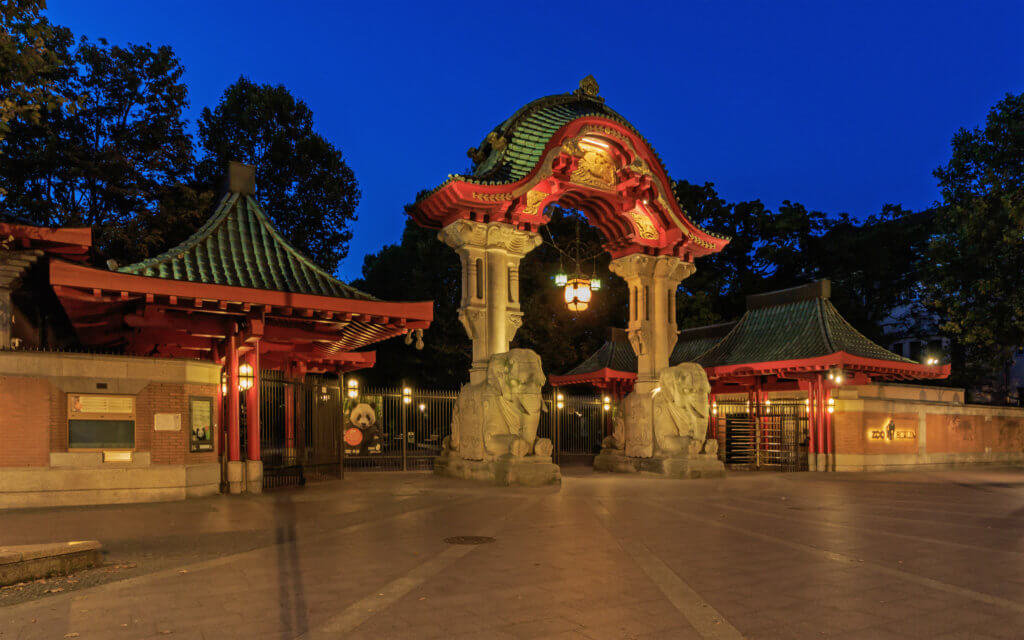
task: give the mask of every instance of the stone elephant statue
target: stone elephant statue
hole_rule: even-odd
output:
[[[696,363],[682,363],[675,366],[667,367],[659,372],[659,386],[652,399],[654,453],[659,456],[672,457],[692,457],[702,453],[717,454],[717,441],[709,441],[705,444],[709,413],[708,397],[710,386],[704,369]]]
[[[488,363],[486,379],[482,382],[464,385],[457,397],[453,413],[451,436],[445,439],[444,453],[455,453],[467,460],[495,459],[505,455],[521,458],[531,455],[551,456],[551,440],[536,437],[543,404],[541,392],[545,379],[539,355],[528,349],[513,349],[508,352],[492,355]]]

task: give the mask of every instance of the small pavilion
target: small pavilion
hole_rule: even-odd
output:
[[[209,220],[184,242],[149,260],[104,271],[82,263],[91,241],[87,229],[36,229],[21,234],[20,242],[31,242],[25,261],[45,250],[52,253],[48,271],[49,284],[63,308],[81,345],[89,349],[138,356],[212,361],[225,367],[223,387],[227,399],[222,434],[231,492],[242,491],[239,367],[252,377],[245,386],[245,416],[249,490],[255,491],[262,472],[260,449],[260,370],[278,370],[295,379],[310,373],[342,373],[374,365],[375,352],[357,350],[391,337],[427,328],[432,320],[432,302],[385,302],[341,282],[311,262],[282,238],[256,200],[254,167],[230,163],[226,191]],[[295,414],[286,410],[286,421]]]
[[[826,279],[801,286],[747,297],[747,311],[739,320],[681,331],[669,364],[691,361],[703,365],[711,384],[712,404],[720,396],[745,395],[754,411],[770,403],[769,393],[805,395],[808,414],[808,446],[813,458],[818,458],[820,468],[827,468],[835,446],[830,407],[834,406],[833,391],[840,386],[861,385],[890,381],[933,380],[949,377],[950,364],[919,363],[892,352],[868,339],[845,320],[830,301],[831,283]],[[636,360],[628,352],[629,344],[613,329],[609,341],[582,363],[564,375],[551,377],[552,385],[590,384],[601,389],[628,391],[636,375]]]

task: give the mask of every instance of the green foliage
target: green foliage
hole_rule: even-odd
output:
[[[886,205],[880,214],[871,216],[861,224],[844,214],[828,222],[828,232],[810,243],[807,258],[813,262],[815,277],[832,279],[832,300],[844,317],[868,337],[877,342],[884,343],[883,324],[893,310],[901,306],[918,304],[921,299],[921,284],[927,262],[927,249],[934,227],[935,213],[931,211],[915,213],[896,205]]]
[[[4,163],[0,164],[0,186],[7,191],[3,204],[11,212],[43,225],[93,226],[95,245],[102,256],[125,262],[146,257],[181,239],[199,223],[210,198],[187,185],[192,171],[192,146],[183,115],[188,105],[187,89],[181,79],[184,70],[171,48],[147,45],[112,46],[102,39],[96,44],[83,39],[75,50],[72,61],[54,73],[56,88],[68,98],[77,97],[79,106],[75,114],[63,109],[42,114],[37,123],[15,122],[3,143]]]
[[[532,349],[540,355],[546,374],[565,373],[602,345],[607,338],[609,327],[626,327],[628,307],[628,291],[624,281],[608,270],[610,256],[602,250],[603,239],[597,229],[590,226],[581,212],[553,207],[548,212],[552,217],[542,233],[565,250],[570,240],[575,238],[578,228],[583,256],[597,255],[596,261],[581,263],[580,268],[584,275],[593,275],[602,280],[602,289],[593,293],[589,309],[576,315],[566,308],[563,289],[554,285],[553,277],[560,269],[571,276],[575,265],[565,259],[548,241],[526,255],[520,266],[520,304],[524,312],[523,325],[514,337],[513,346]]]
[[[682,296],[677,305],[678,323],[685,328],[739,318],[745,310],[745,299],[747,295],[793,286],[812,279],[814,270],[807,250],[826,229],[826,216],[786,200],[776,213],[768,209],[759,200],[729,204],[719,197],[712,183],[698,185],[682,180],[674,183],[674,191],[683,208],[694,222],[715,232],[730,235],[732,239],[722,252],[696,260],[696,273],[681,283]]]
[[[365,256],[361,279],[353,282],[353,286],[386,300],[434,300],[434,321],[424,333],[424,348],[421,352],[399,338],[373,345],[377,352],[377,363],[373,369],[358,374],[365,386],[392,385],[404,379],[420,388],[448,388],[467,381],[471,358],[470,342],[457,316],[461,292],[461,268],[457,254],[437,239],[437,232],[419,227],[407,218],[401,242],[383,247],[379,252]]]
[[[983,128],[958,130],[952,140],[952,154],[949,163],[935,171],[944,198],[937,215],[936,232],[930,248],[929,291],[937,307],[947,320],[944,328],[956,337],[966,349],[968,366],[1005,393],[1008,382],[1008,370],[1013,349],[1024,343],[1024,94],[1007,96],[990,110]]]
[[[204,155],[197,168],[197,177],[210,189],[219,190],[228,161],[236,160],[255,166],[258,199],[287,240],[329,272],[333,272],[342,258],[346,257],[351,234],[347,225],[356,219],[355,210],[361,196],[354,174],[345,162],[340,151],[313,130],[313,113],[304,101],[296,99],[284,86],[260,85],[242,77],[226,89],[216,109],[204,108],[198,123],[199,139]]]
[[[40,13],[46,8],[45,0],[6,0],[0,7],[0,142],[7,136],[13,121],[38,124],[42,114],[59,110],[70,98],[57,90],[58,73],[67,59],[67,46],[71,34],[65,29],[51,25]],[[75,105],[72,99],[69,106]]]

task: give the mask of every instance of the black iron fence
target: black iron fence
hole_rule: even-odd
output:
[[[344,466],[345,470],[430,470],[445,438],[450,434],[451,419],[458,391],[418,389],[408,387],[361,389],[345,389],[343,416],[345,449]],[[554,392],[545,395],[538,436],[552,439],[554,460],[560,464],[591,464],[604,436],[611,409],[601,396],[583,396]]]

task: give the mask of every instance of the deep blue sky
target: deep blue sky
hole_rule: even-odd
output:
[[[727,200],[761,199],[773,208],[786,198],[826,212],[865,217],[891,202],[919,210],[939,198],[931,170],[948,159],[950,139],[956,128],[981,124],[989,108],[1008,92],[1024,92],[1023,2],[621,2],[430,2],[184,1],[49,0],[51,20],[92,38],[171,45],[186,66],[194,120],[202,107],[215,105],[225,87],[243,74],[259,82],[282,83],[314,109],[317,129],[342,150],[363,191],[351,251],[339,270],[344,279],[359,277],[363,255],[398,239],[404,221],[402,207],[418,192],[469,166],[465,151],[522,104],[540,96],[574,90],[583,75],[594,74],[608,103],[635,124],[661,154],[671,176],[696,182],[712,181]]]

